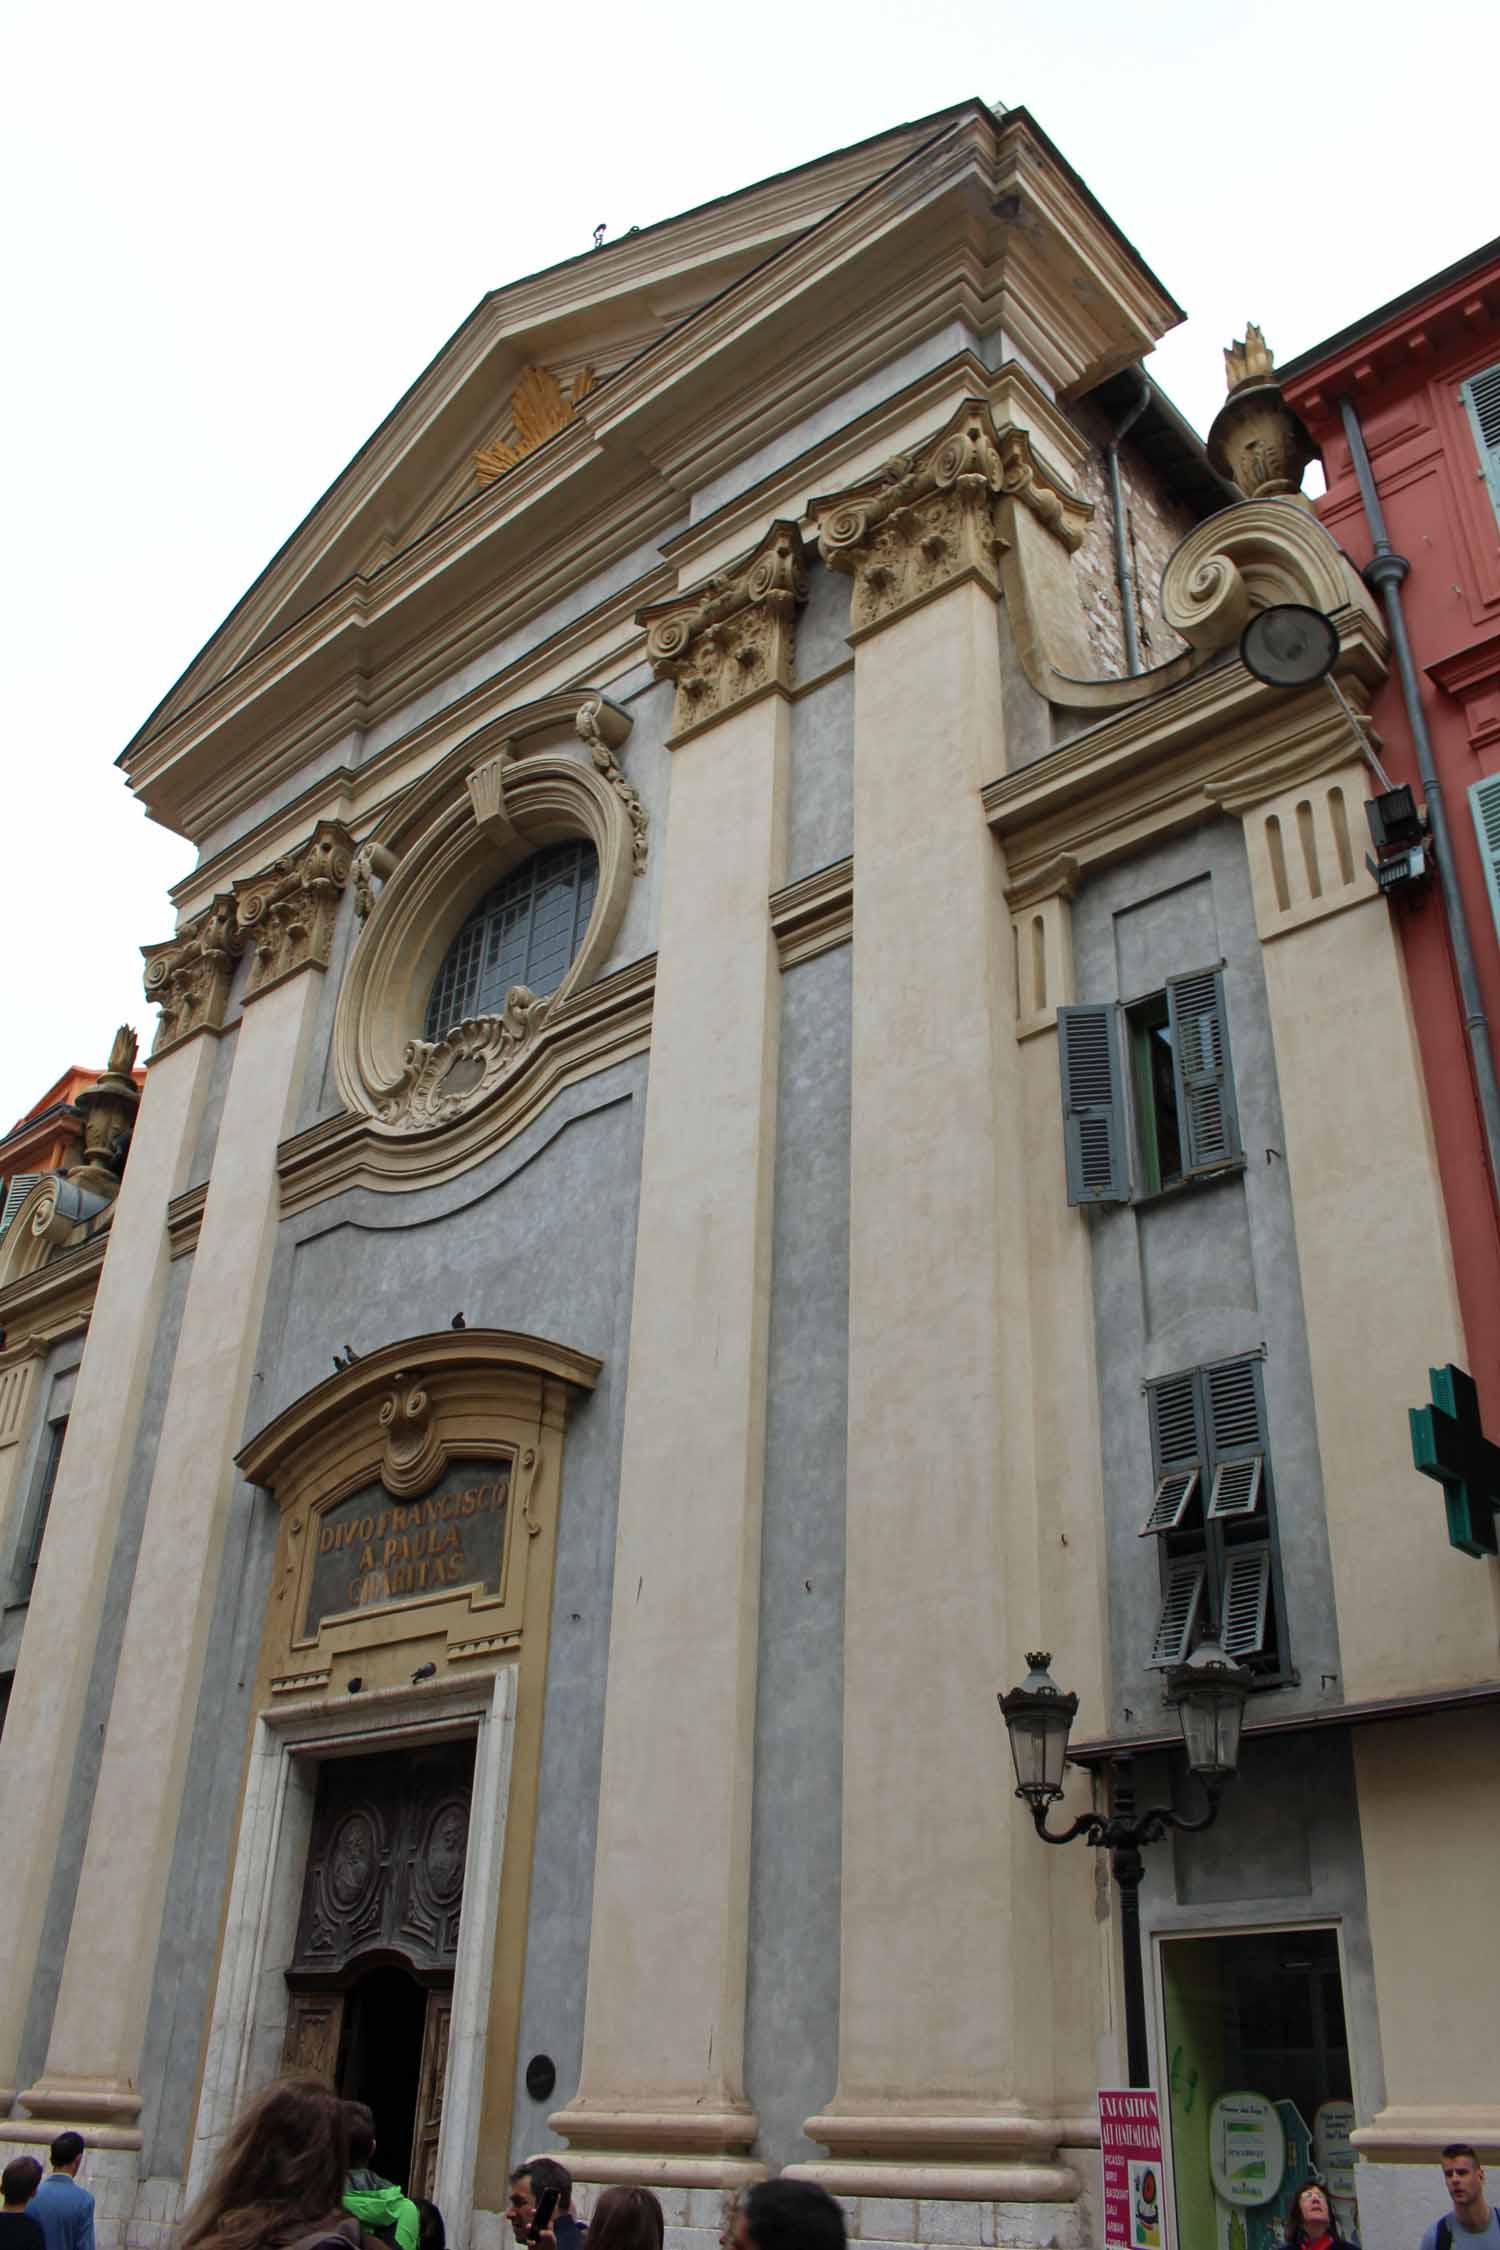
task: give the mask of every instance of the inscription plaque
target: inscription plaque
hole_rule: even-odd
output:
[[[492,1593],[500,1592],[512,1462],[493,1459],[451,1466],[431,1492],[412,1502],[397,1500],[378,1482],[346,1497],[316,1519],[315,1549],[304,1628],[310,1634],[329,1615],[379,1606],[417,1594],[463,1586],[479,1586]]]

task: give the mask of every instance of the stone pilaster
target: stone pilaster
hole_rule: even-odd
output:
[[[277,1220],[276,1145],[289,1129],[316,1009],[320,977],[296,972],[323,966],[332,913],[350,862],[342,832],[322,823],[308,846],[238,892],[251,929],[262,931],[231,1070],[156,1457],[89,1831],[45,2070],[23,2098],[33,2118],[46,2124],[81,2123],[95,2145],[127,2151],[140,2147],[141,2055],[185,1770],[197,1708],[229,1508]],[[134,1155],[123,1188],[106,1277],[140,1158]],[[95,1466],[70,1431],[69,1456],[91,1477]],[[131,1316],[148,1338],[157,1328],[135,1304]],[[99,1341],[96,1318],[78,1394]],[[59,1620],[57,1643],[70,1644],[74,1632]],[[147,1108],[160,1065],[155,1061],[148,1076]]]
[[[742,2084],[772,1198],[780,988],[768,898],[783,882],[788,758],[786,690],[802,568],[794,529],[777,524],[746,565],[646,614],[657,671],[677,681],[677,703],[642,1170],[583,2062],[578,2095],[551,2123],[573,2143],[568,2161],[581,2179],[648,2178],[675,2188],[725,2188],[760,2173],[748,2155],[758,2124]]]
[[[1035,1417],[1039,1364],[1033,1336],[1024,1081],[1002,860],[986,828],[980,786],[1005,763],[996,591],[997,513],[1008,493],[1030,492],[1066,538],[1070,503],[1037,469],[1021,432],[997,432],[986,404],[971,399],[935,438],[853,491],[814,503],[825,560],[855,577],[854,870],[849,1446],[845,1621],[842,1985],[839,2086],[807,2130],[830,2157],[799,2169],[841,2193],[991,2206],[947,2219],[944,2239],[993,2240],[994,2205],[1072,2202],[1080,2182],[1058,2152],[1071,2127],[1059,2113],[1051,1867],[1008,1789],[994,1692],[1012,1678],[1043,1604]]]

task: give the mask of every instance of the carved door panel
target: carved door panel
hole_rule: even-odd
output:
[[[451,1991],[434,1991],[428,1996],[412,2149],[412,2183],[407,2191],[412,2197],[433,2197],[446,2080],[453,2001]]]
[[[344,1978],[371,1952],[396,1953],[417,1972],[451,1972],[456,1958],[472,1779],[473,1743],[438,1744],[418,1751],[329,1762],[320,1773],[299,1924],[291,1969],[295,1974]]]
[[[336,2086],[344,2006],[343,1994],[335,1992],[304,1993],[294,1992],[289,1996],[289,2014],[281,2062],[281,2075],[312,2075]]]

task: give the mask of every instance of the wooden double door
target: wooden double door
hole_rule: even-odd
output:
[[[416,2196],[431,2195],[441,2130],[472,1783],[473,1744],[469,1741],[325,1763],[320,1773],[294,1956],[287,1973],[289,2010],[282,2069],[321,2077],[347,2097],[368,2103],[377,2125],[375,2168]]]

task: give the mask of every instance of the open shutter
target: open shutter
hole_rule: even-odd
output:
[[[8,1183],[0,1180],[0,1236],[6,1232],[15,1213],[42,1175],[23,1173],[15,1175]]]
[[[1072,1205],[1128,1201],[1130,1192],[1122,1082],[1115,1008],[1111,1005],[1083,1005],[1057,1009],[1068,1201]]]
[[[1190,1372],[1169,1377],[1150,1385],[1147,1391],[1155,1482],[1152,1505],[1141,1531],[1141,1537],[1178,1528],[1199,1486],[1203,1456],[1196,1377]]]
[[[1483,866],[1496,928],[1500,935],[1500,774],[1482,779],[1472,784],[1469,790],[1469,798],[1478,838],[1481,862]]]
[[[1215,969],[1169,980],[1166,988],[1185,1172],[1190,1175],[1215,1168],[1239,1156],[1240,1148],[1222,977]]]
[[[1269,1544],[1232,1546],[1226,1553],[1223,1587],[1220,1641],[1225,1653],[1233,1659],[1241,1659],[1264,1651],[1268,1615],[1271,1561]]]
[[[1487,484],[1492,505],[1500,517],[1500,363],[1470,378],[1459,389],[1470,419],[1481,469]]]
[[[1202,1604],[1206,1574],[1206,1562],[1200,1557],[1173,1562],[1168,1569],[1165,1595],[1158,1622],[1149,1664],[1151,1668],[1167,1668],[1184,1661],[1191,1647],[1191,1638]]]
[[[1266,1443],[1258,1364],[1252,1359],[1245,1359],[1213,1365],[1204,1371],[1209,1444],[1214,1468],[1206,1513],[1208,1519],[1219,1521],[1253,1515],[1261,1503]]]

